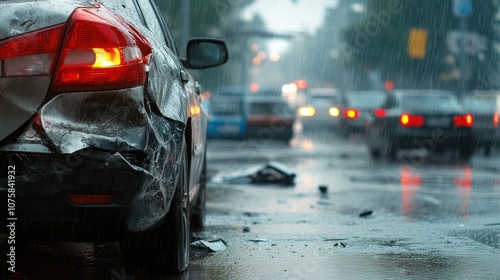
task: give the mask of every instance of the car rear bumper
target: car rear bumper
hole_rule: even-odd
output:
[[[390,137],[393,146],[399,149],[413,149],[424,148],[431,151],[441,151],[449,149],[460,149],[473,146],[473,139],[471,129],[457,129],[451,130],[438,128],[434,129],[416,129],[408,128],[406,129],[401,129],[391,132]]]
[[[243,122],[209,122],[208,127],[208,136],[213,138],[220,137],[244,137],[246,133],[246,124]]]
[[[489,129],[484,128],[486,129],[474,129],[473,132],[473,136],[474,142],[475,144],[480,146],[487,145],[493,145],[496,143],[500,143],[500,130],[496,129]]]
[[[249,120],[247,123],[247,136],[252,137],[256,137],[260,139],[283,139],[290,140],[293,136],[293,131],[294,119],[289,119],[281,118],[283,119],[278,119],[260,120],[262,119],[254,120]]]
[[[333,127],[337,126],[339,122],[338,118],[332,117],[328,115],[329,116],[324,116],[304,117],[300,117],[299,120],[302,124],[305,127],[309,127],[313,128],[316,127],[320,128],[325,127]]]
[[[1,170],[0,179],[0,205],[6,211],[1,211],[1,218],[6,219],[10,217],[7,210],[9,178],[6,171],[10,165],[15,167],[15,175],[13,179],[15,186],[15,206],[16,228],[23,232],[34,233],[43,239],[72,241],[101,240],[116,240],[117,235],[123,232],[132,211],[134,200],[139,193],[142,186],[150,179],[148,173],[143,171],[143,166],[135,165],[143,160],[144,154],[140,153],[124,155],[124,154],[88,150],[66,155],[23,153],[0,153]],[[71,201],[68,196],[72,194],[83,195],[105,195],[113,200],[104,204],[78,204]],[[51,233],[44,237],[38,233],[47,231]]]

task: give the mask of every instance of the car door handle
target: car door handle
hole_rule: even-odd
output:
[[[181,70],[180,73],[180,77],[182,82],[184,83],[188,82],[189,78],[188,77],[187,71],[186,73],[184,70]]]

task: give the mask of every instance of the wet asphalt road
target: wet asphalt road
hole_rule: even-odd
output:
[[[209,144],[209,174],[211,178],[272,160],[282,162],[294,168],[297,174],[294,186],[210,183],[208,191],[208,213],[206,230],[194,235],[194,239],[214,240],[223,238],[228,248],[221,252],[210,252],[204,249],[192,248],[189,271],[180,276],[160,279],[500,279],[500,150],[488,158],[478,153],[468,162],[456,162],[452,155],[433,155],[423,158],[410,154],[404,155],[396,162],[375,161],[371,160],[361,138],[355,136],[346,140],[327,135],[311,133],[294,138],[289,145],[279,142],[260,140],[212,140]],[[18,250],[17,275],[5,274],[4,279],[151,279],[141,275],[127,275],[122,269],[119,251],[114,244],[90,244],[60,243],[56,244],[38,244]],[[322,194],[318,189],[319,185],[328,186],[328,191]]]

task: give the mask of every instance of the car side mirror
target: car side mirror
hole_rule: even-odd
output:
[[[187,52],[186,54],[186,58],[183,62],[185,67],[189,69],[203,69],[218,66],[224,64],[228,59],[228,51],[225,43],[223,40],[202,38],[194,38],[189,41],[186,48]]]

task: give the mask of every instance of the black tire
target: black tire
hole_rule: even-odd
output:
[[[189,260],[190,223],[188,208],[188,180],[187,157],[184,151],[180,168],[179,177],[175,192],[170,209],[165,220],[162,225],[155,229],[147,232],[135,233],[127,233],[120,242],[120,246],[123,263],[128,273],[145,274],[155,276],[174,274],[178,274],[182,272],[187,268]]]
[[[291,126],[285,126],[287,127],[283,127],[282,131],[279,138],[283,141],[287,143],[293,138],[293,127]]]
[[[203,231],[206,218],[206,191],[207,193],[206,187],[207,181],[206,152],[205,156],[202,169],[202,173],[200,177],[200,188],[199,193],[196,204],[192,210],[191,221],[191,230],[196,231]]]
[[[177,274],[182,272],[187,268],[189,261],[190,226],[190,215],[188,207],[188,203],[189,199],[188,194],[188,179],[187,156],[184,152],[182,170],[179,174],[179,180],[171,207],[173,211],[169,211],[169,220],[173,230],[170,231],[170,238],[166,239],[168,240],[166,264],[168,265],[168,271]]]

